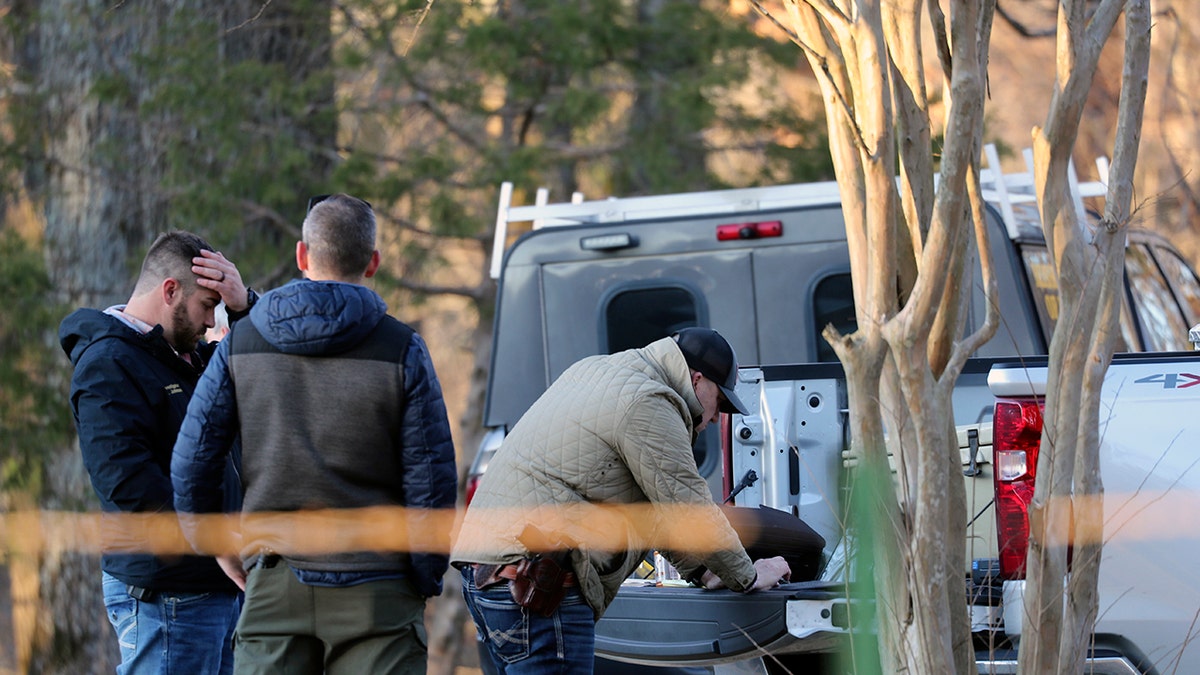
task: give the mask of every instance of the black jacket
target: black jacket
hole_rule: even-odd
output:
[[[189,364],[178,356],[164,338],[161,325],[143,335],[112,316],[93,309],[79,309],[67,317],[59,328],[60,343],[74,366],[70,399],[84,463],[104,512],[172,513],[173,493],[169,475],[172,449],[196,384],[214,346],[199,342]],[[166,591],[194,592],[238,590],[211,558],[192,556],[158,557],[144,553],[105,553],[102,558],[103,571],[130,585]],[[123,519],[105,519],[104,532],[106,550],[133,551],[139,550],[163,532],[149,532]],[[225,505],[235,511],[240,496],[233,459],[226,473]],[[172,519],[162,519],[158,526],[166,525],[170,536]]]

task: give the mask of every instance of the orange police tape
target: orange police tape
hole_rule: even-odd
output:
[[[7,551],[149,552],[159,555],[244,553],[238,550],[242,537],[268,539],[276,553],[318,554],[353,551],[398,551],[447,553],[461,523],[463,511],[454,509],[431,510],[396,507],[373,507],[364,509],[232,514],[134,514],[29,510],[0,513],[0,545]],[[725,517],[712,505],[666,504],[576,504],[540,507],[503,514],[504,518],[536,524],[541,531],[566,533],[576,546],[603,551],[658,549],[701,554],[721,548],[716,519]],[[1180,514],[1200,512],[1200,494],[1148,491],[1132,494],[1107,493],[1101,497],[1102,512],[1083,508],[1093,500],[1078,497],[1066,499],[1068,509],[1059,518],[1076,521],[1047,530],[1068,533],[1076,545],[1118,541],[1140,541],[1178,536]],[[1045,507],[1031,509],[1031,524],[1035,532],[1045,525]],[[181,518],[194,533],[195,549],[182,534]],[[742,529],[739,533],[745,542],[754,538],[755,532]]]
[[[396,507],[372,507],[363,509],[231,514],[121,513],[70,512],[41,510],[17,511],[0,514],[0,541],[7,550],[151,553],[164,556],[197,553],[212,555],[238,553],[241,539],[270,542],[268,547],[278,553],[315,554],[355,551],[397,551],[447,553],[461,523],[463,511],[456,509],[433,510]],[[705,554],[722,546],[715,520],[725,518],[714,505],[660,504],[605,505],[584,503],[515,510],[503,517],[537,524],[542,531],[567,533],[575,545],[595,550],[661,549]],[[192,533],[195,548],[184,538],[181,520]]]

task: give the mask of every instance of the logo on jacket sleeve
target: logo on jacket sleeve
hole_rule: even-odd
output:
[[[168,395],[183,394],[184,392],[181,386],[177,383],[172,383],[163,387]]]

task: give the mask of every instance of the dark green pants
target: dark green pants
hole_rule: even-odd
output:
[[[424,599],[416,595],[408,582],[401,580],[374,581],[347,587],[317,587],[301,583],[286,564],[280,563],[269,568],[255,567],[248,576],[243,610],[237,625],[234,654],[234,668],[237,675],[292,673],[321,675],[404,674],[425,674],[427,660],[427,643],[424,625]]]

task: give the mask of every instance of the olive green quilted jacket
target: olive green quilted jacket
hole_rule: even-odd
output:
[[[583,359],[564,372],[516,424],[489,465],[456,536],[450,559],[456,563],[511,563],[532,552],[519,540],[528,523],[568,543],[583,596],[599,618],[621,585],[650,549],[659,549],[687,578],[702,565],[717,574],[731,590],[745,591],[755,582],[755,569],[733,530],[713,500],[705,480],[699,475],[692,452],[695,424],[703,410],[691,385],[689,368],[674,341],[667,337],[644,348]]]

